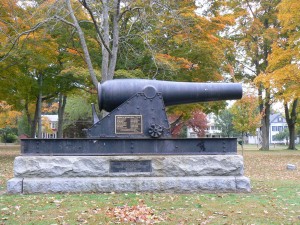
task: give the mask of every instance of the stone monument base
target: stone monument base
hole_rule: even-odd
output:
[[[8,193],[67,193],[90,192],[184,192],[207,192],[211,193],[218,192],[250,192],[250,180],[243,176],[244,171],[243,160],[242,156],[236,155],[131,155],[129,156],[20,156],[15,158],[14,165],[14,178],[8,181],[7,188]]]

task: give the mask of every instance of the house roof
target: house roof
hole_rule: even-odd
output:
[[[286,122],[285,118],[279,113],[274,113],[276,114],[271,114],[270,117],[270,123],[277,122],[279,122],[275,120],[279,117],[282,117],[284,119],[280,122]]]
[[[46,117],[52,122],[57,122],[58,120],[58,115],[42,115],[42,117]]]

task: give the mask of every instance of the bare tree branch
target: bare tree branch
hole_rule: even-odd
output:
[[[55,14],[54,18],[59,20],[75,28],[76,28],[75,24],[70,22],[67,20],[63,18],[56,15]]]
[[[251,6],[248,0],[246,0],[247,5],[254,19],[256,16],[253,11]]]
[[[86,8],[90,15],[92,19],[94,26],[96,30],[96,32],[98,35],[101,41],[101,45],[102,43],[103,45],[106,49],[108,51],[109,55],[112,55],[112,53],[109,47],[105,42],[101,33],[101,30],[100,32],[98,25],[97,27],[97,22],[91,9],[87,3],[86,4],[86,0],[83,0],[79,2],[84,6],[82,7]]]
[[[131,12],[135,10],[139,10],[143,8],[141,7],[132,7],[134,8],[130,8],[125,10],[121,13],[120,14],[118,20],[119,22],[123,16],[128,12]]]
[[[95,88],[97,88],[98,84],[98,82],[95,71],[94,71],[91,59],[89,53],[86,41],[85,40],[84,34],[80,26],[76,17],[75,16],[70,0],[66,0],[67,6],[71,17],[73,21],[79,36],[80,41],[84,54],[85,61],[87,65],[91,78]]]

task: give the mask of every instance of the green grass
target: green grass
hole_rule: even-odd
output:
[[[258,151],[256,146],[246,145],[244,149],[245,175],[251,179],[252,192],[241,194],[230,193],[208,194],[197,193],[185,194],[150,193],[127,193],[117,194],[113,193],[99,194],[51,194],[29,195],[8,195],[4,193],[6,188],[6,181],[13,176],[13,159],[19,152],[19,146],[0,146],[0,195],[0,224],[114,224],[118,223],[125,224],[124,219],[128,218],[126,213],[132,212],[137,214],[145,213],[149,216],[156,216],[157,220],[152,220],[164,224],[300,224],[300,151],[285,150],[286,146],[280,146],[270,151]],[[286,166],[289,162],[297,165],[297,170],[291,171],[286,170]],[[152,210],[151,213],[144,211],[146,207]],[[132,221],[126,224],[133,224]],[[239,149],[239,154],[243,153]],[[139,211],[135,212],[136,207]]]

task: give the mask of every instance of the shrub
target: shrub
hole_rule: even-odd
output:
[[[18,138],[15,134],[11,133],[4,135],[1,136],[1,142],[8,143],[14,143]]]

